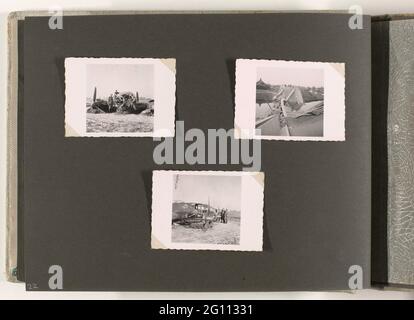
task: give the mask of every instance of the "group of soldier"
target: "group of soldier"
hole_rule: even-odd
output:
[[[227,223],[228,221],[228,210],[226,209],[221,209],[218,216],[219,216],[221,224],[222,223]]]
[[[213,209],[214,216],[213,221],[219,222],[222,223],[228,223],[228,209]],[[194,208],[194,212],[193,212],[187,216],[189,218],[198,216],[204,218],[202,219],[206,219],[208,210],[204,208],[199,204],[195,204]]]

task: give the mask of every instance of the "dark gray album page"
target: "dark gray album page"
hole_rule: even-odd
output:
[[[349,268],[356,265],[362,267],[365,288],[370,284],[371,149],[371,40],[370,17],[364,17],[364,29],[349,29],[349,15],[335,14],[269,14],[151,14],[120,16],[64,16],[63,30],[49,30],[48,18],[35,17],[26,19],[24,30],[24,147],[23,170],[25,279],[29,290],[49,290],[49,269],[53,264],[63,267],[63,290],[168,291],[255,291],[348,289]],[[172,250],[151,250],[151,170],[169,169],[180,170],[242,170],[242,165],[156,165],[153,160],[153,148],[158,144],[149,138],[65,138],[64,123],[65,88],[64,61],[66,57],[109,57],[176,58],[176,120],[184,120],[186,128],[199,128],[205,131],[210,128],[233,128],[234,112],[235,62],[237,58],[288,60],[345,63],[345,102],[346,106],[345,141],[262,141],[261,169],[265,174],[263,252],[252,252]]]

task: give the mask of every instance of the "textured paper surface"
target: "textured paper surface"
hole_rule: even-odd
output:
[[[48,18],[30,18],[25,21],[25,96],[36,108],[26,108],[24,115],[24,140],[27,151],[24,155],[25,208],[25,270],[27,283],[37,283],[39,290],[49,290],[47,269],[59,259],[64,270],[64,290],[165,291],[235,291],[328,290],[348,288],[348,265],[358,264],[364,268],[364,286],[369,286],[370,200],[365,194],[370,194],[370,17],[364,17],[364,30],[349,30],[347,15],[298,15],[294,14],[238,15],[165,15],[65,17],[64,29],[54,33],[47,28]],[[151,171],[161,169],[153,161],[154,142],[150,139],[64,139],[64,57],[98,56],[176,57],[177,64],[177,118],[184,120],[186,128],[232,128],[234,117],[234,57],[281,57],[306,61],[345,61],[347,65],[347,140],[343,143],[276,143],[267,140],[262,143],[262,169],[266,174],[263,252],[226,252],[214,250],[151,250]],[[179,170],[242,170],[240,165],[184,165]],[[139,41],[131,41],[131,37],[119,37],[131,31]],[[285,46],[275,45],[275,37]],[[83,248],[73,256],[73,248]],[[45,92],[55,92],[45,98]],[[51,243],[51,238],[61,239]],[[320,269],[328,270],[322,275]]]
[[[9,63],[8,76],[8,100],[7,137],[8,141],[7,160],[7,200],[6,253],[6,274],[8,281],[16,282],[17,254],[18,208],[18,127],[18,40],[18,24],[19,14],[10,14],[8,22],[8,40],[9,52],[8,59]]]
[[[388,282],[395,284],[414,285],[414,110],[413,106],[414,102],[414,61],[413,57],[414,45],[414,21],[390,21],[390,53],[388,114],[388,225]]]

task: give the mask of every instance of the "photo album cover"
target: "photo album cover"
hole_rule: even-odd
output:
[[[9,15],[7,272],[9,281],[24,281],[28,291],[292,291],[351,290],[388,287],[414,288],[414,114],[412,89],[414,82],[414,21],[412,16],[373,17],[329,12],[194,13],[190,12],[107,12],[66,12],[62,15],[43,12],[16,12]]]

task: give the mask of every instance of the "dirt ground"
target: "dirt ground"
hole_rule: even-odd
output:
[[[201,229],[189,228],[191,227],[180,225],[172,225],[172,242],[198,243],[201,244],[239,244],[240,240],[240,219],[234,218],[230,218],[227,224],[216,222],[214,222],[213,227],[205,230]]]
[[[127,114],[105,113],[100,114],[86,113],[87,125],[87,132],[153,132],[153,116],[137,114]]]

